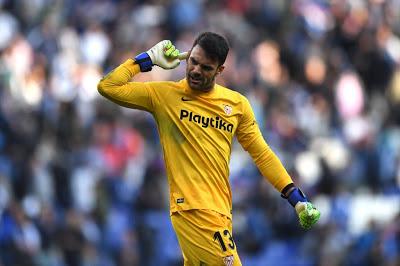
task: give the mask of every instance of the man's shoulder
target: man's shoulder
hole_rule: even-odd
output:
[[[227,96],[231,98],[233,98],[239,100],[244,100],[246,97],[242,94],[239,92],[232,89],[226,87],[219,84],[217,84],[217,85],[222,93],[222,94]]]
[[[146,82],[148,86],[152,88],[157,94],[161,93],[162,94],[180,93],[184,88],[181,83],[180,81],[148,81],[150,82]]]
[[[148,84],[155,87],[166,86],[180,88],[182,87],[181,81],[168,81],[162,80],[164,81],[151,81],[145,82]]]

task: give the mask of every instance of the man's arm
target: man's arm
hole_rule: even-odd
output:
[[[261,173],[281,194],[283,198],[286,198],[290,204],[294,207],[299,217],[299,222],[303,228],[308,229],[319,220],[320,214],[308,200],[302,191],[294,185],[294,183],[281,162],[265,141],[256,122],[254,114],[249,102],[245,97],[244,100],[242,117],[237,130],[237,137],[239,142],[246,151],[250,154]]]
[[[151,70],[154,65],[160,66],[165,69],[171,69],[176,67],[180,64],[180,60],[186,59],[187,53],[179,53],[179,50],[175,48],[170,41],[165,41],[160,42],[147,51],[138,55],[133,59],[129,59],[108,74],[99,82],[97,87],[100,94],[106,98],[122,106],[137,109],[146,110],[152,112],[154,105],[152,101],[152,89],[147,83],[137,82],[129,82],[134,76],[140,72],[146,72]]]
[[[277,156],[270,148],[264,139],[256,121],[253,111],[247,99],[243,96],[243,102],[242,115],[236,133],[238,141],[242,146],[250,155],[263,176],[280,192],[282,192],[284,188],[293,182],[286,170]]]
[[[135,64],[134,59],[129,59],[113,70],[99,81],[97,88],[100,94],[106,98],[119,105],[130,108],[145,110],[151,112],[153,109],[153,104],[151,100],[151,93],[150,89],[145,83],[137,82],[129,82],[133,76],[140,72],[139,65]]]

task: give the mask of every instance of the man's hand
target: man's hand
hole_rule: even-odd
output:
[[[299,218],[300,225],[305,229],[309,229],[319,220],[320,216],[320,212],[314,207],[312,203],[310,203],[304,194],[300,189],[296,187],[292,184],[290,184],[283,190],[282,197],[288,200],[289,203],[294,207]]]
[[[180,61],[186,59],[188,54],[187,52],[182,53],[168,40],[163,40],[144,53],[142,53],[135,57],[135,62],[138,63],[142,72],[146,72],[151,70],[153,65],[157,65],[164,69],[172,69],[177,67],[180,63]]]
[[[180,61],[186,59],[187,53],[183,53],[181,54],[179,50],[175,48],[175,46],[169,40],[165,40],[160,42],[154,46],[149,50],[147,52],[150,57],[152,61],[153,65],[157,65],[163,68],[164,69],[172,69],[177,67],[180,63]]]
[[[296,211],[298,215],[300,224],[304,229],[309,229],[319,220],[320,216],[320,211],[315,208],[312,203],[308,202],[298,202],[295,206]]]

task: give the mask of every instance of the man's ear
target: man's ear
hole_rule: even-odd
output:
[[[218,67],[217,71],[217,75],[221,74],[225,68],[225,67],[226,66],[222,65]]]

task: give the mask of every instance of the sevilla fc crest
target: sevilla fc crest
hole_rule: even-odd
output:
[[[227,115],[231,115],[232,113],[232,107],[228,105],[224,105],[224,111]]]
[[[234,259],[233,255],[225,257],[224,256],[223,261],[226,266],[233,266]]]

